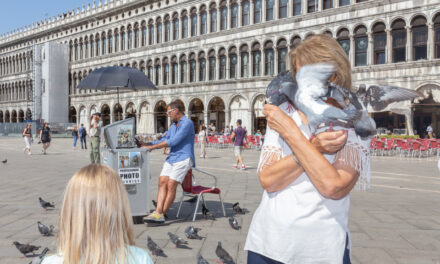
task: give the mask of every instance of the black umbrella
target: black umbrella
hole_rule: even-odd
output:
[[[105,91],[110,90],[117,90],[118,98],[118,105],[119,103],[119,88],[125,89],[142,90],[152,89],[156,89],[155,85],[152,83],[144,73],[136,69],[128,67],[111,66],[109,67],[104,67],[97,69],[93,71],[78,84],[77,89],[93,89]]]

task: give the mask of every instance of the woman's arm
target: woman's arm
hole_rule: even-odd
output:
[[[326,198],[337,199],[343,198],[351,189],[354,185],[359,174],[356,170],[344,165],[344,162],[336,163],[334,166],[328,162],[313,144],[306,139],[294,121],[279,108],[272,105],[265,105],[263,113],[266,117],[269,126],[280,134],[289,146],[312,182],[320,193]],[[292,164],[277,163],[279,171],[276,171],[281,175],[290,174],[290,177],[295,176],[293,180],[301,174],[301,170],[295,169]],[[284,162],[289,161],[295,161],[290,157],[284,159]]]

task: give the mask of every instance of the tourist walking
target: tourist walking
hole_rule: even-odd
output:
[[[77,125],[75,124],[73,127],[72,133],[73,139],[73,149],[75,150],[77,145],[77,141],[79,137],[79,133]]]
[[[236,158],[236,163],[234,167],[237,169],[239,168],[238,166],[240,162],[241,164],[241,169],[243,170],[247,169],[246,168],[242,157],[243,145],[249,142],[248,141],[246,134],[246,130],[241,126],[242,124],[242,120],[238,119],[236,123],[237,128],[233,131],[231,137],[234,142],[234,154]]]
[[[24,129],[23,128],[22,135],[23,137],[26,145],[24,149],[24,153],[26,153],[29,155],[31,155],[31,146],[33,142],[33,138],[32,134],[31,125],[29,122]]]
[[[83,123],[81,123],[80,128],[79,127],[78,132],[80,137],[81,149],[87,149],[87,144],[86,140],[87,132],[86,128],[85,128]]]
[[[45,156],[46,154],[46,150],[49,148],[51,140],[51,134],[49,126],[50,125],[46,122],[45,122],[40,132],[40,140],[42,143],[42,152]]]
[[[182,183],[184,179],[191,167],[195,167],[194,146],[194,141],[195,135],[193,122],[185,116],[183,107],[179,102],[173,101],[167,107],[167,113],[173,123],[167,132],[165,137],[160,140],[152,142],[153,146],[142,146],[150,151],[154,149],[159,149],[168,146],[170,147],[170,152],[163,166],[158,183],[157,206],[155,211],[144,218],[144,221],[149,222],[163,223],[165,220],[164,216],[174,201],[176,193],[177,186]]]
[[[100,142],[101,124],[100,122],[101,114],[99,112],[92,114],[92,115],[89,120],[89,124],[90,130],[89,129],[90,141],[90,159],[91,163],[95,163],[99,164],[100,162]]]
[[[201,150],[200,158],[206,158],[206,147],[207,139],[206,128],[204,125],[200,125],[198,136],[198,140],[200,144],[200,152]]]

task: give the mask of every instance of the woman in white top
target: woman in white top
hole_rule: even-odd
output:
[[[58,252],[54,255],[50,255],[43,259],[42,264],[78,264],[82,263],[93,264],[154,264],[147,252],[143,249],[136,247],[132,231],[132,218],[125,188],[116,172],[109,167],[97,164],[91,164],[77,171],[69,182],[66,188],[59,223],[60,228],[57,241]]]
[[[200,144],[200,149],[201,151],[200,158],[206,158],[206,147],[207,137],[206,128],[204,125],[200,125],[199,130],[198,136],[198,140]]]
[[[332,132],[335,139],[331,148],[323,148],[321,133],[312,142],[308,140],[310,133],[306,116],[286,102],[278,107],[266,104],[263,112],[267,118],[268,126],[258,168],[260,183],[265,190],[260,204],[253,217],[245,247],[248,252],[248,263],[293,263],[303,264],[310,263],[341,264],[350,263],[349,252],[350,246],[349,233],[347,225],[350,200],[349,193],[360,177],[360,183],[368,185],[369,180],[369,140],[362,140],[356,136],[353,129]],[[333,38],[323,35],[315,35],[306,40],[290,53],[291,70],[294,78],[298,70],[304,65],[322,62],[331,62],[337,66],[337,72],[328,80],[348,89],[352,88],[350,63],[344,51]],[[332,154],[324,154],[323,152],[336,152]]]

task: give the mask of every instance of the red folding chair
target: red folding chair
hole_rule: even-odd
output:
[[[181,185],[183,190],[183,193],[181,197],[179,206],[176,218],[180,217],[179,216],[184,196],[197,195],[197,201],[192,221],[195,221],[196,216],[200,201],[201,197],[204,204],[204,195],[209,193],[218,195],[222,208],[224,217],[226,217],[226,214],[223,202],[221,196],[221,190],[215,186],[217,186],[217,180],[216,176],[210,173],[201,170],[197,168],[192,168],[195,170],[202,173],[207,175],[213,177],[214,181],[213,187],[206,187],[198,185],[195,185],[195,179],[193,176],[192,169],[189,170],[184,180]]]

